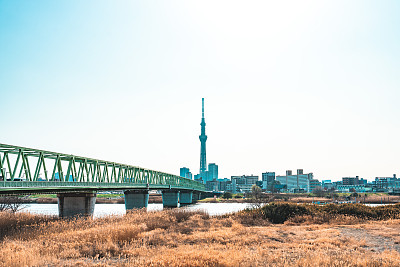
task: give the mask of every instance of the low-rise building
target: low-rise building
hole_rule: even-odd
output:
[[[331,180],[322,180],[322,181],[321,185],[323,190],[329,191],[335,189],[335,187]]]
[[[241,176],[231,176],[232,185],[230,191],[233,193],[237,193],[242,192],[246,193],[247,192],[251,192],[251,187],[257,182],[259,177],[257,176],[252,175],[246,176],[248,175],[243,175]]]
[[[211,181],[206,181],[205,187],[207,191],[218,191],[218,181],[215,179]]]
[[[310,179],[309,182],[309,188],[310,192],[313,192],[315,188],[316,189],[318,186],[321,190],[322,189],[321,182],[319,180],[315,179]]]
[[[373,190],[372,186],[371,184],[367,185],[362,184],[358,184],[356,185],[338,185],[337,188],[338,191],[341,192],[345,193],[346,192],[355,192],[359,193],[372,192]]]
[[[280,182],[280,184],[285,185],[286,185],[287,191],[290,192],[310,192],[310,180],[313,179],[313,173],[310,173],[304,174],[302,169],[298,169],[297,174],[293,175],[291,170],[286,171],[286,175],[284,176],[276,176],[276,180]]]
[[[374,188],[377,189],[381,189],[385,191],[389,190],[390,189],[396,189],[400,188],[400,178],[399,180],[396,176],[396,174],[394,174],[393,177],[376,177],[374,182],[373,180]]]

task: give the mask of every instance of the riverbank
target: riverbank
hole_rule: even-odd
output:
[[[223,197],[209,198],[199,200],[200,203],[261,203],[280,202],[303,203],[333,203],[354,202],[366,204],[393,204],[400,203],[400,196],[389,195],[385,193],[369,193],[365,194],[349,193],[335,193],[331,194],[326,197],[315,196],[312,194],[287,194],[283,193],[279,194],[268,194],[264,193],[254,197],[250,194],[246,198],[238,196],[231,198],[227,199],[221,198]]]
[[[314,219],[302,213],[296,215],[291,211],[283,224],[274,224],[262,217],[261,210],[240,212],[232,215],[212,217],[203,212],[188,212],[181,209],[156,212],[135,211],[125,216],[114,216],[94,220],[86,218],[63,220],[55,217],[18,214],[0,213],[0,231],[7,234],[1,243],[0,258],[0,266],[131,266],[264,266],[400,266],[400,236],[398,232],[400,220],[392,214],[389,220],[372,220],[353,215],[333,216],[321,216],[314,214]],[[366,214],[384,209],[369,208],[364,211],[365,205],[343,205],[341,211],[352,210]],[[295,208],[294,204],[276,204],[280,213],[291,208]],[[386,209],[398,209],[397,204]],[[326,220],[314,220],[318,217]]]

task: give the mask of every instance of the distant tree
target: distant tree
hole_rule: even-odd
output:
[[[259,199],[262,193],[262,189],[258,186],[254,184],[255,185],[252,185],[251,189],[251,193],[254,198]]]
[[[325,191],[319,186],[318,186],[314,188],[312,192],[314,194],[318,197],[322,197],[325,196]]]
[[[268,184],[267,189],[269,191],[273,193],[279,192],[280,190],[276,188],[276,185],[280,185],[280,182],[276,180],[273,180],[272,182]]]
[[[336,200],[340,197],[339,194],[335,193],[329,193],[328,198],[332,199],[336,199]]]
[[[222,196],[223,199],[231,199],[232,197],[232,193],[230,192],[224,192],[224,194]]]
[[[251,192],[254,193],[261,193],[262,191],[262,189],[258,186],[255,184],[253,184],[251,188]]]

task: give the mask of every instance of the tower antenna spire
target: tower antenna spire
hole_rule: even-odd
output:
[[[204,98],[202,98],[202,118],[204,118]]]

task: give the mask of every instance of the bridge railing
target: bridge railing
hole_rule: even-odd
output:
[[[132,183],[110,183],[88,182],[65,182],[49,181],[45,182],[41,181],[5,181],[7,182],[2,181],[0,184],[0,189],[3,189],[3,191],[7,191],[7,189],[16,188],[22,189],[33,188],[39,188],[51,190],[66,189],[81,188],[79,189],[86,188],[92,190],[102,190],[100,189],[108,190],[115,189],[113,190],[134,188],[136,189],[140,188],[147,189],[156,189],[160,190],[165,189],[182,189],[189,190],[204,191],[204,188],[191,184],[184,185],[180,184],[176,185],[168,184],[154,184]]]
[[[129,165],[83,157],[47,151],[9,145],[4,144],[0,144],[0,187],[11,187],[54,186],[82,186],[86,184],[91,185],[121,184],[122,187],[128,184],[155,185],[168,185],[176,187],[188,188],[192,188],[196,190],[205,191],[205,185],[199,182],[175,175],[157,171]],[[45,182],[49,182],[48,186]]]

